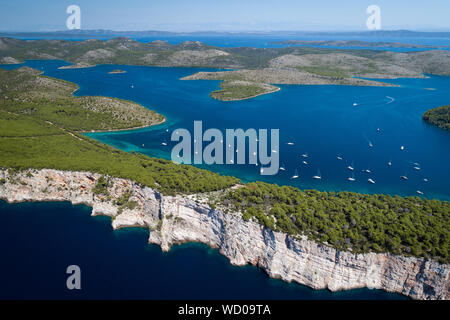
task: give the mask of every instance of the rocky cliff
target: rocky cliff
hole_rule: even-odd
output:
[[[421,258],[397,256],[390,254],[356,254],[340,251],[304,238],[295,239],[285,234],[272,231],[254,222],[243,221],[239,213],[227,213],[210,208],[202,195],[184,196],[163,196],[150,188],[140,186],[129,180],[112,178],[107,195],[94,194],[93,189],[100,175],[86,172],[66,172],[46,169],[17,172],[0,169],[0,197],[9,202],[32,201],[69,201],[75,204],[83,203],[93,208],[92,215],[101,214],[111,216],[113,229],[131,226],[142,226],[150,229],[149,243],[159,244],[164,251],[168,251],[174,243],[193,242],[201,242],[217,249],[235,265],[244,265],[248,263],[261,267],[272,277],[300,283],[316,289],[328,288],[333,291],[365,287],[380,289],[403,294],[415,299],[450,299],[449,282],[450,265],[425,260]],[[133,201],[133,206],[119,206],[117,202],[127,191],[131,191],[131,197],[126,201]]]

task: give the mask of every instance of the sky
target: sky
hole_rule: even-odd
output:
[[[378,5],[381,10],[381,25],[384,30],[404,29],[428,31],[450,31],[450,0],[274,0],[114,0],[0,0],[0,31],[45,31],[66,30],[66,20],[69,16],[65,9],[70,5],[78,5],[81,9],[81,30],[101,29],[121,31],[160,30],[184,32],[195,31],[276,31],[285,30],[308,31],[348,31],[367,30],[366,21],[369,16],[366,12],[368,5]]]

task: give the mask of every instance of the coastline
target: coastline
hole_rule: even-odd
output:
[[[165,123],[167,119],[163,115],[163,120],[153,124],[127,128],[117,129],[100,130],[80,131],[76,131],[79,133],[105,133],[112,132],[131,131],[146,128],[147,128],[159,125]]]
[[[74,204],[84,204],[92,208],[92,215],[104,215],[112,218],[111,223],[114,229],[129,227],[144,227],[150,229],[149,243],[160,245],[163,251],[167,252],[175,243],[199,242],[218,249],[221,254],[228,258],[231,264],[238,266],[250,264],[260,267],[271,277],[290,282],[297,282],[315,289],[327,289],[334,291],[353,289],[365,287],[400,293],[415,299],[449,299],[449,288],[450,265],[409,256],[399,256],[388,253],[375,253],[357,254],[337,250],[331,247],[309,240],[304,237],[296,238],[280,232],[275,232],[255,222],[243,220],[239,212],[224,213],[224,210],[211,208],[206,202],[205,194],[198,194],[182,196],[165,196],[148,187],[143,187],[129,180],[112,178],[113,185],[109,190],[110,199],[92,193],[95,183],[101,175],[88,172],[76,172],[47,169],[22,171],[14,174],[14,179],[19,179],[22,183],[10,183],[8,170],[2,169],[0,175],[5,181],[0,187],[0,198],[8,202],[41,201],[68,201]],[[138,203],[137,208],[120,210],[113,202],[129,190],[133,193],[130,199]]]

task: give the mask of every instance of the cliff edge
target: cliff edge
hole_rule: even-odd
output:
[[[15,171],[4,169],[0,171],[0,198],[10,202],[35,201],[69,201],[74,204],[83,203],[93,208],[92,215],[106,215],[112,218],[113,229],[134,226],[150,228],[149,243],[160,245],[163,251],[168,251],[174,243],[201,242],[217,249],[235,265],[244,265],[248,263],[258,266],[267,272],[270,277],[296,282],[317,289],[327,289],[334,291],[365,287],[400,293],[415,299],[450,299],[449,282],[450,266],[421,258],[400,256],[384,253],[355,254],[350,252],[344,252],[303,238],[295,239],[285,234],[273,231],[254,222],[242,220],[240,213],[225,213],[208,206],[201,195],[181,196],[164,196],[150,188],[144,187],[125,179],[110,178],[108,195],[97,193],[95,187],[102,175],[86,172],[74,172],[45,169],[41,170]]]

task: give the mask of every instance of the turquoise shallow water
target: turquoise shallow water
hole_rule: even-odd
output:
[[[170,142],[170,133],[177,128],[185,128],[193,131],[193,120],[202,120],[204,131],[208,128],[219,128],[224,132],[226,128],[275,128],[280,129],[280,161],[286,169],[275,176],[260,176],[258,167],[251,165],[229,165],[203,166],[208,169],[239,177],[245,181],[263,180],[268,182],[293,185],[303,189],[344,190],[366,193],[380,193],[417,196],[416,190],[421,190],[426,198],[450,199],[450,133],[422,122],[421,115],[428,109],[450,103],[450,77],[431,76],[425,79],[408,79],[388,80],[401,87],[304,86],[294,85],[281,85],[281,91],[249,100],[232,102],[221,102],[210,98],[208,93],[218,88],[219,81],[181,81],[180,78],[200,70],[193,68],[164,68],[102,65],[94,68],[73,70],[58,70],[57,67],[66,63],[59,61],[28,61],[27,65],[44,70],[46,75],[76,82],[80,87],[75,95],[102,95],[133,100],[166,116],[168,121],[162,125],[140,130],[110,133],[94,133],[89,136],[127,151],[133,150],[152,156],[170,159],[171,143],[167,146],[161,145],[163,141]],[[108,71],[117,68],[127,70],[125,74],[109,75]],[[350,164],[354,167],[355,182],[347,181],[352,173],[347,168]],[[296,168],[301,178],[295,180],[290,179]],[[311,177],[321,171],[322,180],[318,181]],[[415,163],[419,163],[420,171],[413,170]],[[302,153],[308,153],[308,160],[301,157]],[[409,177],[407,181],[400,179],[403,174]],[[375,180],[376,184],[369,184],[368,178]],[[292,147],[286,142],[295,142]],[[307,160],[308,164],[304,165],[302,160]],[[343,161],[336,159],[339,154]],[[370,169],[370,174],[362,171]]]

